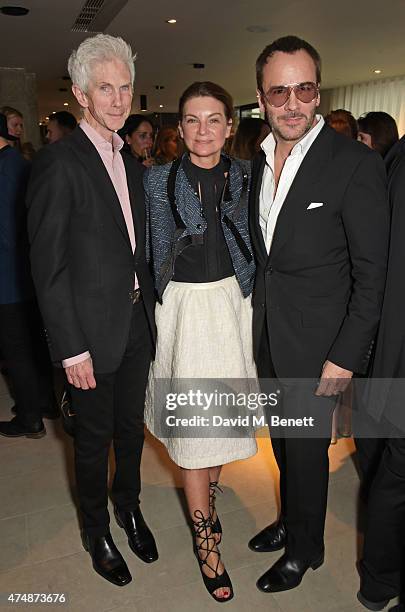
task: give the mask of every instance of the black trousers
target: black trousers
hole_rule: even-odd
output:
[[[363,554],[363,558],[360,565],[361,583],[361,589],[366,598],[372,601],[379,601],[395,597],[401,593],[405,593],[405,443],[405,438],[390,438],[385,441],[385,445],[376,474],[369,490],[367,509],[367,516]]]
[[[76,414],[75,435],[74,439],[76,480],[83,526],[88,535],[101,536],[108,532],[109,527],[108,498],[108,465],[109,451],[112,442],[115,455],[115,473],[112,486],[112,495],[115,505],[122,510],[134,509],[138,504],[140,492],[140,465],[144,439],[144,408],[145,392],[152,352],[152,343],[143,302],[134,304],[127,346],[121,363],[117,371],[104,374],[95,373],[96,385],[95,390],[81,390],[71,386],[72,405]]]
[[[336,403],[336,398],[315,398],[312,382],[308,381],[308,387],[296,384],[290,385],[277,381],[272,360],[267,328],[265,324],[261,341],[257,366],[264,393],[273,392],[276,387],[282,390],[281,399],[274,414],[281,417],[299,418],[306,416],[312,416],[316,425],[314,430],[275,429],[269,424],[272,446],[280,474],[280,490],[281,514],[287,529],[287,553],[293,557],[305,561],[311,561],[321,554],[324,548],[324,529],[326,513],[329,475],[329,463],[328,452],[330,441],[333,411]],[[306,434],[299,438],[299,431]]]
[[[0,305],[0,346],[3,357],[6,363],[12,388],[11,392],[16,403],[17,415],[21,422],[28,426],[42,419],[42,409],[52,404],[54,396],[53,391],[52,368],[46,343],[42,333],[43,327],[36,301],[28,301],[17,303]]]

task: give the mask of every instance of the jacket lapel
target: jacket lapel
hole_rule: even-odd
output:
[[[252,172],[252,184],[250,198],[250,230],[252,241],[254,245],[256,256],[261,262],[264,265],[267,259],[267,253],[261,228],[259,223],[260,205],[260,195],[261,187],[265,165],[265,155],[262,151],[253,159]]]
[[[91,179],[92,184],[100,196],[100,201],[104,202],[111,213],[130,249],[131,245],[125,221],[117,194],[102,160],[94,146],[79,126],[73,133],[71,137],[74,143],[72,150],[80,160]]]
[[[136,247],[144,244],[145,240],[145,214],[144,197],[142,177],[143,174],[142,167],[138,170],[137,166],[138,162],[131,157],[126,152],[122,152],[122,156],[124,163],[126,173],[133,221],[135,234]]]
[[[307,207],[311,200],[313,193],[313,186],[322,178],[325,166],[330,162],[332,151],[332,144],[334,133],[331,128],[324,126],[307,153],[301,164],[290,188],[283,204],[277,220],[270,252],[269,257],[274,257],[277,253],[288,241],[294,230],[297,218]]]

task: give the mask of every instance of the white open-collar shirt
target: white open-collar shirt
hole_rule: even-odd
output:
[[[325,122],[321,115],[316,115],[317,122],[313,128],[295,145],[286,159],[280,176],[276,194],[275,191],[275,180],[274,157],[276,145],[276,140],[271,132],[260,145],[266,156],[266,162],[263,175],[260,193],[259,208],[259,222],[262,232],[267,252],[269,254],[271,246],[278,216],[298,170],[305,156],[313,143],[319,134]]]

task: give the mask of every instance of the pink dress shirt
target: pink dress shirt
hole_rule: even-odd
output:
[[[82,118],[79,125],[96,149],[102,160],[111,180],[119,200],[125,221],[133,252],[135,252],[135,234],[125,167],[120,151],[124,143],[120,136],[114,132],[112,135],[112,145]],[[83,353],[63,360],[62,364],[64,368],[74,365],[83,361],[90,357],[90,353],[87,351]],[[134,289],[138,288],[138,282],[135,274],[135,280]]]

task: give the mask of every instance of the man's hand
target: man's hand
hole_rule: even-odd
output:
[[[91,356],[83,361],[77,364],[70,366],[66,367],[65,370],[68,382],[77,388],[85,390],[92,389],[96,388],[96,382],[94,377],[92,361]]]
[[[343,392],[348,387],[354,372],[345,369],[327,360],[324,364],[320,381],[315,395],[320,396],[333,396]]]

